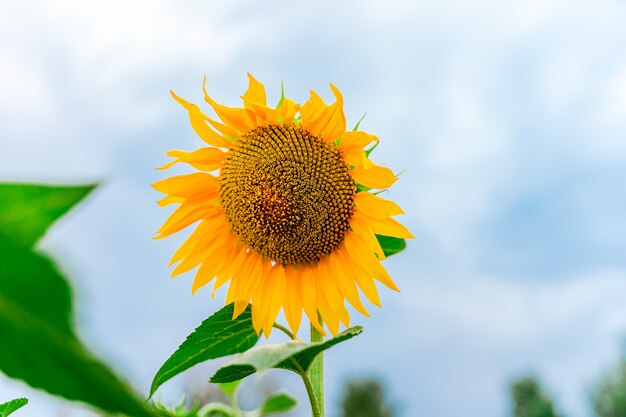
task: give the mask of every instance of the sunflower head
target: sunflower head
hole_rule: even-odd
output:
[[[158,203],[163,206],[173,204],[179,205],[159,230],[157,238],[166,237],[196,223],[196,227],[172,258],[173,276],[197,268],[192,292],[213,281],[213,292],[229,281],[226,303],[235,303],[235,318],[252,302],[253,327],[269,336],[276,317],[281,307],[294,334],[299,330],[303,310],[317,330],[324,332],[319,316],[333,335],[339,332],[340,322],[347,327],[350,321],[346,300],[359,312],[369,315],[360,299],[360,291],[374,305],[380,306],[375,280],[397,291],[396,286],[380,262],[385,257],[377,236],[412,238],[410,232],[392,217],[404,213],[397,204],[375,195],[393,185],[396,179],[391,169],[374,164],[364,149],[379,142],[377,137],[362,131],[347,131],[341,92],[330,84],[336,101],[328,106],[315,91],[302,106],[283,95],[277,107],[268,107],[264,86],[248,73],[249,86],[243,97],[243,108],[233,108],[220,105],[209,96],[203,86],[205,99],[220,119],[210,118],[196,106],[172,93],[173,97],[187,110],[192,127],[207,146],[190,152],[174,150],[167,153],[174,159],[161,169],[184,162],[199,171],[162,180],[152,186],[167,195]]]

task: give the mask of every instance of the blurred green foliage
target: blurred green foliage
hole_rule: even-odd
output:
[[[226,404],[221,402],[211,402],[201,406],[195,401],[193,405],[189,407],[184,400],[177,406],[170,408],[158,403],[154,404],[155,409],[158,413],[160,417],[264,417],[270,415],[284,413],[291,410],[297,405],[297,401],[287,393],[283,391],[276,392],[265,398],[258,408],[250,411],[241,410],[238,404],[237,397],[238,386],[240,385],[238,380],[237,382],[217,385],[223,393],[228,399],[230,404]]]
[[[622,417],[626,416],[626,360],[622,359],[617,368],[611,372],[607,374],[604,378],[598,385],[592,394],[592,402],[594,410],[598,417]]]
[[[511,386],[511,393],[513,401],[513,409],[512,413],[514,417],[558,417],[558,414],[555,412],[552,401],[547,394],[543,392],[537,379],[533,377],[527,377],[516,381]]]
[[[0,195],[2,203],[0,207],[0,241],[8,241],[17,246],[28,247],[33,247],[41,238],[52,224],[66,213],[94,189],[95,185],[77,186],[53,186],[33,184],[0,184]]]
[[[367,379],[363,380],[354,380],[347,383],[344,393],[342,403],[342,417],[393,417],[395,414],[395,409],[385,400],[385,393],[382,384],[378,381],[374,379]]]
[[[72,318],[72,293],[69,283],[50,258],[36,250],[35,246],[56,220],[68,211],[91,191],[95,186],[67,187],[21,184],[0,184],[0,302],[0,332],[2,339],[0,346],[0,370],[9,377],[21,380],[34,387],[64,398],[84,402],[109,413],[121,413],[136,417],[150,417],[154,414],[141,398],[103,362],[95,357],[77,337]]]

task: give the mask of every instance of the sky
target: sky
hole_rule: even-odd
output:
[[[189,126],[186,114],[169,96],[169,89],[200,105],[202,78],[215,99],[233,107],[247,86],[246,70],[266,85],[270,100],[278,100],[282,80],[288,96],[304,102],[312,88],[330,100],[329,82],[342,89],[349,126],[367,114],[361,127],[382,139],[372,158],[404,174],[387,194],[408,212],[402,219],[416,237],[405,252],[385,262],[402,291],[398,294],[381,288],[383,306],[368,319],[354,314],[353,323],[365,325],[365,334],[332,350],[327,356],[328,407],[337,408],[343,383],[350,377],[375,376],[384,380],[391,399],[400,404],[402,416],[505,417],[508,413],[507,384],[528,372],[540,376],[559,409],[569,417],[592,416],[588,396],[599,379],[619,358],[626,329],[626,195],[622,192],[626,169],[626,8],[624,1],[531,0],[524,2],[484,0],[264,2],[166,1],[133,0],[100,2],[3,0],[0,4],[0,180],[68,184],[96,182],[101,185],[77,210],[57,224],[40,245],[71,276],[76,295],[77,324],[86,343],[123,373],[145,394],[157,369],[190,331],[223,303],[223,291],[212,301],[208,290],[190,296],[191,274],[169,281],[168,261],[183,235],[156,242],[150,239],[168,214],[154,203],[160,196],[148,185],[168,175],[153,169],[166,161],[165,152],[172,149],[192,150],[201,144]],[[28,396],[33,401],[20,416],[87,416],[81,406],[57,400],[0,376],[1,397]],[[164,386],[162,397],[169,402],[179,397],[186,378],[180,377]],[[283,383],[296,394],[304,395],[298,381],[287,376]],[[214,365],[191,372],[201,385]],[[278,371],[266,376],[280,380],[284,375]],[[296,415],[308,414],[304,402]]]

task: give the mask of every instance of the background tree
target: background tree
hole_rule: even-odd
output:
[[[547,394],[543,392],[537,379],[533,377],[527,377],[516,381],[511,386],[511,393],[513,401],[513,417],[558,417],[558,414],[555,412],[552,401]]]
[[[621,417],[626,416],[626,359],[623,358],[618,368],[604,377],[592,395],[592,402],[594,410],[598,417]]]
[[[395,413],[393,407],[386,402],[384,389],[380,382],[374,379],[368,379],[364,380],[356,380],[348,382],[345,389],[342,404],[343,412],[342,417],[393,417]]]

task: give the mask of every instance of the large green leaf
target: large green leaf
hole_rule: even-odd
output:
[[[7,417],[14,412],[28,403],[28,399],[24,398],[18,398],[2,404],[0,404],[0,417]]]
[[[139,399],[133,395],[125,384],[111,373],[107,367],[92,356],[73,338],[59,331],[44,321],[30,315],[23,309],[0,296],[0,332],[3,336],[3,342],[0,346],[0,367],[7,376],[23,380],[33,387],[43,389],[50,393],[72,400],[79,400],[113,413],[122,412],[132,416],[150,416]]]
[[[122,413],[129,416],[146,417],[153,415],[138,396],[102,362],[89,353],[76,336],[72,326],[71,314],[72,308],[71,290],[66,280],[48,258],[32,251],[32,247],[56,218],[64,213],[93,187],[56,187],[8,185],[0,185],[0,198],[6,198],[0,211],[8,218],[0,218],[0,334],[2,338],[0,345],[0,371],[10,377],[22,380],[32,386],[65,398],[85,402],[110,413]],[[28,203],[30,198],[34,202],[31,208]],[[7,204],[18,208],[6,207]]]
[[[48,258],[38,254],[26,247],[17,246],[5,241],[0,241],[0,296],[18,305],[29,314],[47,322],[48,324],[69,335],[73,334],[71,319],[72,299],[71,289],[66,281]]]
[[[192,332],[171,357],[167,360],[154,377],[151,389],[151,395],[166,381],[195,365],[204,361],[246,351],[257,343],[259,337],[252,326],[251,310],[250,306],[234,320],[232,320],[234,308],[232,304],[226,306],[203,321],[201,325]]]
[[[382,249],[385,256],[386,257],[396,254],[402,251],[406,248],[406,244],[405,239],[394,237],[387,236],[383,235],[375,235]]]
[[[44,234],[50,225],[88,194],[94,187],[93,185],[70,187],[50,186],[27,184],[0,184],[0,241],[8,240],[14,243],[30,247],[34,245]]]
[[[328,349],[361,333],[363,329],[359,325],[346,330],[334,337],[323,342],[309,343],[292,341],[280,344],[269,344],[250,349],[228,364],[218,369],[215,374],[211,377],[210,382],[217,383],[232,382],[246,377],[256,372],[260,372],[273,368],[286,369],[301,374],[306,373],[316,356]]]

